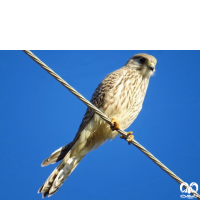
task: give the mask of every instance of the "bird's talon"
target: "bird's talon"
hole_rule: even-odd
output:
[[[127,140],[129,145],[131,144],[131,142],[134,138],[134,136],[133,135],[129,135],[127,139],[125,140]]]
[[[114,118],[111,118],[111,125],[110,126],[112,131],[117,130],[121,129],[120,128],[118,121]]]
[[[127,140],[129,145],[130,145],[132,140],[133,140],[134,136],[132,134],[134,133],[131,131],[129,132],[127,132],[127,137],[125,137],[122,135],[119,137],[122,139],[126,139],[126,142]]]
[[[127,136],[129,136],[133,134],[132,130],[131,132],[130,130],[128,133],[127,131]]]

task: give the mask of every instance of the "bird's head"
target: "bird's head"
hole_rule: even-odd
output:
[[[135,55],[131,58],[129,60],[126,64],[125,66],[129,68],[137,70],[142,75],[145,77],[150,78],[150,76],[152,76],[155,71],[155,67],[157,62],[156,58],[152,56],[147,54],[141,53],[142,54],[137,54]]]

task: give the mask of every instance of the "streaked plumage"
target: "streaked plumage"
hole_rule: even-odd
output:
[[[124,130],[130,126],[140,112],[149,82],[149,79],[155,70],[156,60],[154,57],[146,54],[137,54],[128,61],[125,66],[111,73],[99,84],[92,97],[91,102],[109,117],[117,119],[120,125],[120,128]],[[52,173],[38,192],[42,192],[44,198],[46,195],[50,196],[58,190],[59,188],[81,160],[90,150],[96,148],[107,140],[115,138],[118,134],[116,131],[112,131],[109,125],[104,121],[89,108],[88,108],[80,126],[77,134],[72,142],[56,151],[42,163],[43,167],[61,160],[63,160]]]

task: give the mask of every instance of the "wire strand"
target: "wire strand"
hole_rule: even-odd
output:
[[[65,87],[71,92],[84,103],[89,107],[96,113],[104,120],[109,124],[111,125],[111,119],[109,118],[96,107],[90,102],[86,99],[71,86],[57,74],[29,50],[23,50],[25,54],[26,53],[29,56],[44,69],[50,74]],[[141,151],[155,163],[163,170],[175,180],[180,184],[185,182],[181,179],[163,164],[154,156],[146,149],[134,139],[130,142],[135,146]],[[190,188],[191,193],[197,198],[200,200],[200,195],[196,192]],[[127,137],[127,133],[124,131],[120,129],[119,128],[118,132],[125,137]],[[184,185],[182,186],[186,188],[186,186]]]

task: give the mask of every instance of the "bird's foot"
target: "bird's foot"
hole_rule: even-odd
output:
[[[121,129],[120,128],[118,121],[114,118],[111,118],[111,125],[110,126],[112,131],[117,130]]]
[[[134,133],[131,131],[129,132],[127,132],[127,137],[125,137],[121,135],[120,138],[122,139],[126,139],[126,142],[127,140],[129,145],[130,145],[132,140],[134,139],[134,136],[132,134]]]

